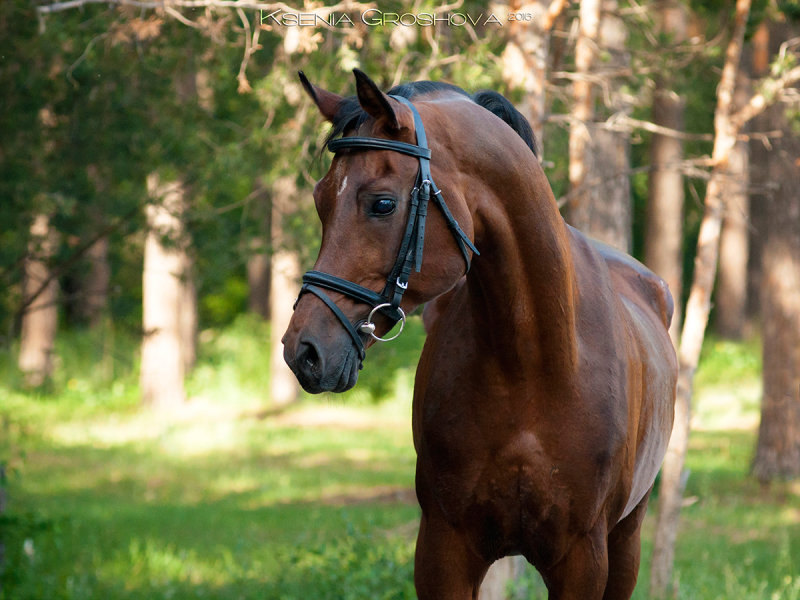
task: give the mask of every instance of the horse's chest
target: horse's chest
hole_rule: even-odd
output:
[[[529,398],[520,392],[507,396],[496,396],[477,408],[462,402],[448,403],[446,397],[437,397],[434,404],[418,407],[418,488],[423,509],[439,510],[455,529],[469,532],[480,552],[490,558],[506,553],[523,553],[538,564],[546,564],[563,550],[560,546],[575,531],[587,530],[596,521],[616,468],[613,463],[608,420],[571,416],[567,419],[553,412],[533,408],[546,404],[547,397]]]
[[[508,435],[503,443],[496,443],[477,431],[445,434],[441,431],[426,438],[420,452],[418,484],[426,489],[420,491],[421,499],[428,496],[451,524],[461,529],[471,530],[485,554],[522,552],[526,541],[540,531],[555,528],[569,510],[570,498],[565,492],[560,468],[533,431],[517,431]]]

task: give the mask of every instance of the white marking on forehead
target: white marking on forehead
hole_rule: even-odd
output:
[[[345,175],[343,179],[337,192],[337,196],[341,196],[347,186],[348,177]]]

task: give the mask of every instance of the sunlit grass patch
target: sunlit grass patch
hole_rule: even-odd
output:
[[[693,429],[726,431],[735,430],[752,430],[758,423],[762,390],[761,373],[761,357],[760,340],[753,339],[743,343],[717,339],[712,336],[705,340],[701,361],[696,374],[695,386],[696,392],[693,399]]]
[[[341,537],[342,528],[352,527],[363,533],[359,548],[367,548],[366,537],[375,535],[373,554],[362,559],[364,581],[385,582],[397,557],[409,557],[414,539],[385,533],[418,519],[413,493],[409,494],[414,461],[407,427],[398,428],[395,416],[387,417],[385,407],[361,408],[358,428],[325,427],[322,419],[305,429],[297,418],[263,419],[234,410],[209,422],[199,417],[183,421],[176,415],[152,417],[153,432],[141,424],[151,418],[141,414],[130,415],[135,427],[124,419],[91,419],[84,424],[89,440],[79,439],[80,423],[54,425],[53,451],[34,450],[26,455],[24,468],[12,486],[12,509],[19,513],[22,506],[35,506],[41,527],[18,527],[8,542],[9,561],[19,567],[15,587],[23,597],[104,598],[209,597],[284,598],[329,562],[332,575],[353,560],[351,542]],[[222,427],[231,433],[224,445],[212,434],[199,451],[188,442],[181,422],[192,431]],[[321,411],[342,420],[353,409],[322,404]],[[31,561],[22,549],[26,542],[35,550]],[[112,444],[115,425],[126,435]],[[95,445],[91,439],[99,427],[103,443]],[[314,563],[306,554],[306,545],[319,555]],[[408,571],[410,564],[405,558],[396,567]],[[366,415],[372,409],[376,416],[371,426]],[[312,404],[297,413],[315,410]],[[301,553],[306,561],[293,561]],[[64,548],[70,559],[62,560]]]
[[[720,339],[710,334],[704,341],[700,364],[696,377],[696,385],[703,390],[706,386],[725,385],[735,385],[741,381],[758,380],[761,375],[761,339],[755,336],[742,342]]]

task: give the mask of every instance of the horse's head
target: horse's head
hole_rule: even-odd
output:
[[[437,138],[449,138],[442,124],[437,124],[438,107],[431,103],[418,110],[402,97],[386,95],[364,74],[356,70],[357,97],[346,99],[310,84],[301,73],[301,82],[325,118],[344,136],[328,144],[335,153],[329,172],[316,184],[313,194],[323,233],[320,252],[313,270],[308,272],[291,321],[283,339],[285,359],[305,390],[312,392],[348,390],[356,383],[365,348],[390,330],[396,321],[421,304],[449,290],[460,279],[474,249],[471,243],[472,221],[455,180],[457,175]],[[433,143],[433,165],[429,165],[426,135]]]

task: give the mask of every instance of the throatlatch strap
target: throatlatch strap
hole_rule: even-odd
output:
[[[446,221],[448,226],[453,234],[467,266],[467,273],[470,267],[470,260],[467,248],[472,251],[474,255],[479,256],[479,252],[467,234],[461,229],[459,224],[453,216],[443,199],[440,190],[432,183],[434,190],[433,195],[434,201],[441,211]]]

